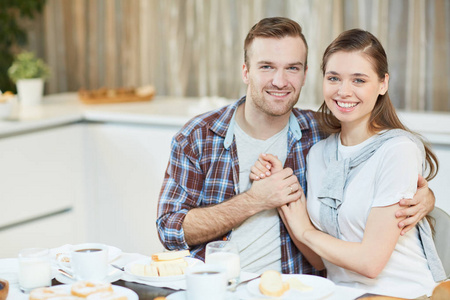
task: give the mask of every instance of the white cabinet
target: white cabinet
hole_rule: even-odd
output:
[[[179,129],[178,127],[141,125],[131,125],[120,123],[94,123],[87,125],[85,150],[86,166],[89,170],[86,180],[88,195],[86,210],[88,214],[88,240],[97,241],[116,246],[126,252],[136,252],[148,255],[163,249],[158,237],[156,229],[157,202],[169,156],[171,138]]]
[[[21,249],[35,247],[54,248],[66,244],[73,244],[74,232],[76,229],[77,219],[73,210],[56,215],[47,217],[27,223],[22,224],[5,230],[0,231],[0,258],[6,258],[17,257],[18,253]]]
[[[50,241],[52,236],[59,236],[66,235],[76,239],[81,233],[77,231],[77,222],[67,216],[76,216],[78,212],[75,207],[82,197],[83,193],[83,177],[82,142],[83,130],[81,125],[71,125],[71,126],[51,128],[47,130],[9,137],[0,139],[0,239],[1,243],[0,252],[0,257],[16,255],[18,250],[25,245],[42,245],[42,241],[49,237],[49,245],[61,244],[64,240],[57,242],[57,238]],[[64,213],[46,220],[37,221],[20,225],[21,223],[66,209],[72,209],[72,213]],[[67,217],[68,225],[58,222]],[[9,233],[16,232],[16,238]],[[38,227],[38,223],[43,225]],[[29,231],[30,227],[34,231]]]

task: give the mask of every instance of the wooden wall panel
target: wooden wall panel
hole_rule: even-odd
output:
[[[450,34],[450,3],[444,0],[388,0],[382,1],[360,0],[238,0],[48,0],[42,18],[35,19],[40,25],[29,30],[32,39],[29,48],[48,61],[53,75],[46,85],[46,93],[76,91],[81,88],[124,87],[152,84],[160,95],[192,96],[215,96],[231,98],[238,98],[247,91],[240,77],[243,60],[243,42],[248,31],[255,22],[264,17],[279,15],[294,19],[302,25],[309,45],[309,70],[306,83],[300,99],[304,104],[315,105],[321,103],[321,82],[320,61],[325,48],[338,33],[351,27],[360,27],[372,31],[383,43],[390,59],[391,78],[390,95],[397,107],[412,110],[450,110],[449,72]]]

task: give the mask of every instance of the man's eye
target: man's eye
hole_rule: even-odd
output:
[[[270,69],[273,67],[266,65],[262,66],[261,65],[261,69]]]
[[[294,71],[298,71],[300,69],[297,67],[289,67],[288,70]]]

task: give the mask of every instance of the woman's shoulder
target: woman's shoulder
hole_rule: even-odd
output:
[[[307,160],[309,161],[320,159],[323,159],[323,153],[327,140],[332,136],[320,141],[313,145],[309,151]]]
[[[329,137],[326,139],[324,139],[318,142],[311,147],[310,152],[311,154],[311,152],[315,153],[320,152],[320,153],[322,152],[328,138],[331,138]]]
[[[386,140],[380,147],[378,151],[387,152],[401,153],[405,151],[411,151],[415,152],[420,151],[419,146],[412,138],[407,135],[399,135]],[[420,139],[418,142],[421,143]]]

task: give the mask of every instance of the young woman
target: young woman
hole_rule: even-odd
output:
[[[420,138],[405,128],[398,118],[387,93],[389,82],[387,57],[381,43],[370,32],[354,29],[343,33],[330,44],[324,54],[322,64],[324,101],[318,115],[323,130],[331,134],[329,138],[318,143],[310,149],[307,160],[308,202],[304,197],[279,209],[280,214],[298,248],[303,251],[312,250],[318,255],[309,260],[315,267],[320,268],[324,263],[329,278],[338,284],[362,289],[372,293],[409,298],[430,295],[437,281],[445,279],[445,274],[433,244],[429,223],[424,218],[416,227],[402,236],[395,213],[400,207],[399,200],[413,197],[417,187],[418,174],[426,172],[428,180],[434,178],[438,167],[436,157]],[[252,171],[252,179],[268,170],[264,166],[270,164],[272,174],[282,168],[277,158],[268,154],[262,155]]]

